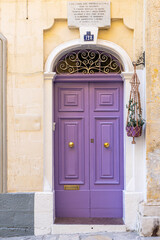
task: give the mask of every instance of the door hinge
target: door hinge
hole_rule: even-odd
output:
[[[53,122],[52,129],[54,132],[56,127],[56,122]]]

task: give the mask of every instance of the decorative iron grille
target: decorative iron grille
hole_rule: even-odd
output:
[[[110,54],[103,51],[87,49],[83,50],[75,51],[68,53],[60,59],[55,67],[54,71],[58,74],[72,74],[79,73],[86,74],[103,73],[107,74],[110,73],[114,73],[118,74],[122,72],[123,71],[123,67],[119,60],[117,58]]]

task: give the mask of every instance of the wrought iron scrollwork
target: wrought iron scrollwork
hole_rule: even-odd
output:
[[[120,73],[124,70],[122,65],[117,58],[109,54],[102,51],[89,49],[75,51],[68,53],[59,60],[54,70],[58,74],[71,74],[80,73],[85,74],[104,73],[106,74],[111,73]]]

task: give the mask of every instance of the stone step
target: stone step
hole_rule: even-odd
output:
[[[54,224],[52,227],[52,234],[67,234],[90,233],[107,232],[125,232],[126,230],[126,226],[124,225],[77,225],[59,224]]]

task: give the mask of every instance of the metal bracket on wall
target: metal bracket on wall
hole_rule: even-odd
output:
[[[145,68],[145,52],[143,52],[141,56],[140,56],[136,62],[132,62],[133,65],[137,64],[136,65],[136,66],[143,65]]]

